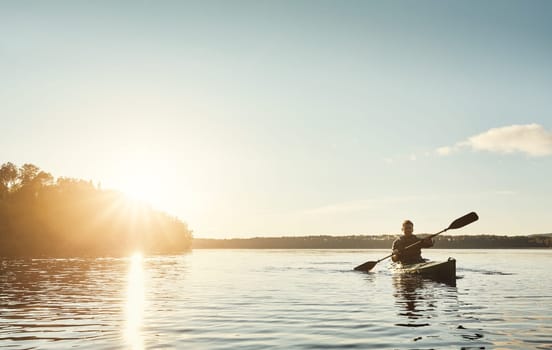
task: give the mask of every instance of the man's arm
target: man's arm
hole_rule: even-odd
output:
[[[433,240],[429,237],[422,239],[420,244],[422,248],[429,248],[433,246],[434,244]]]
[[[395,240],[393,243],[392,248],[393,252],[392,252],[393,254],[391,258],[393,262],[396,262],[400,260],[400,247],[399,240]]]

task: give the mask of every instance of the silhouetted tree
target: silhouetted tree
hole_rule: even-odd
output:
[[[19,175],[17,167],[11,162],[8,162],[3,164],[0,168],[0,198],[4,198],[5,196],[10,190],[14,185],[18,179],[18,175]]]
[[[22,186],[23,186],[29,183],[36,177],[40,170],[38,167],[32,164],[27,163],[22,166],[19,170],[19,179]]]
[[[139,249],[145,252],[176,252],[191,248],[192,233],[186,224],[164,213],[156,211],[145,205],[139,205],[130,201],[120,192],[96,189],[91,181],[60,177],[55,182],[52,175],[31,164],[26,164],[17,171],[17,181],[13,177],[15,166],[7,164],[2,165],[3,173],[2,183],[8,190],[0,200],[0,256],[28,256],[47,255],[51,256],[114,255],[126,254],[135,249]]]

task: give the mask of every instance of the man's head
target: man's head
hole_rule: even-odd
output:
[[[405,220],[402,225],[402,230],[405,236],[409,236],[412,235],[413,231],[413,223],[409,220]]]

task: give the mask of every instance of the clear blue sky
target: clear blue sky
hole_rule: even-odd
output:
[[[154,205],[188,222],[197,237],[238,237],[278,235],[399,233],[402,220],[413,219],[416,232],[437,232],[468,211],[477,211],[482,219],[457,233],[524,234],[552,232],[550,213],[552,197],[552,1],[196,1],[0,1],[0,162],[33,163],[53,175],[90,179],[106,188],[117,188],[153,201]]]

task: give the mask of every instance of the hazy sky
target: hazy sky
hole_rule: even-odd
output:
[[[457,233],[526,234],[552,232],[552,1],[198,1],[0,1],[0,162],[33,163],[53,175],[81,178],[149,198],[155,206],[186,221],[199,237],[238,237],[280,235],[398,233],[403,219],[414,220],[416,232],[437,232],[468,211],[478,211],[480,220]]]

